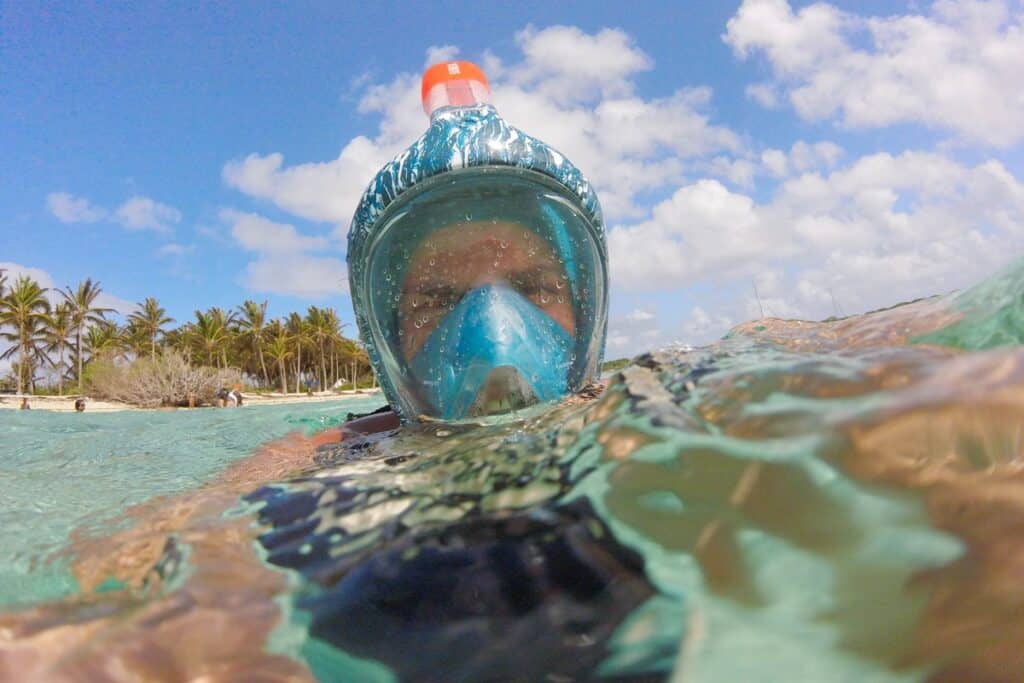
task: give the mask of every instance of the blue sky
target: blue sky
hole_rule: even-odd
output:
[[[398,4],[286,3],[183,4],[9,3],[0,17],[0,146],[6,159],[0,171],[0,265],[59,287],[93,276],[119,308],[155,295],[180,323],[196,308],[267,299],[272,316],[315,304],[336,306],[345,321],[353,320],[344,280],[344,238],[357,197],[380,165],[411,142],[428,124],[418,104],[418,77],[429,59],[456,56],[482,64],[493,82],[495,105],[513,123],[564,151],[593,180],[606,211],[612,262],[612,319],[608,356],[624,355],[674,341],[705,342],[759,313],[754,284],[768,315],[815,318],[850,313],[965,286],[1019,255],[1024,242],[1024,11],[1021,2],[797,2],[748,0],[717,3],[474,3]]]

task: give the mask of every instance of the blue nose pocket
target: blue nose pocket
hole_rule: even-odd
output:
[[[513,368],[532,391],[537,400],[545,402],[556,400],[567,393],[567,376],[572,360],[572,338],[564,329],[525,297],[505,285],[487,285],[467,293],[433,331],[410,365],[424,396],[444,419],[457,419],[466,417],[492,372],[500,368]]]

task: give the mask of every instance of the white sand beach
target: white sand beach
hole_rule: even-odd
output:
[[[341,392],[290,393],[286,394],[269,392],[257,394],[243,391],[243,409],[248,406],[261,405],[274,405],[296,403],[308,403],[334,401],[369,397],[380,393],[380,388]],[[23,397],[28,397],[30,409],[60,412],[74,412],[74,404],[79,395],[59,396],[44,396],[9,394],[0,396],[0,409],[16,410],[20,408]],[[86,412],[112,412],[146,410],[150,409],[115,401],[94,399],[85,394]],[[190,410],[187,408],[156,408],[156,410]],[[208,409],[208,405],[197,409]]]

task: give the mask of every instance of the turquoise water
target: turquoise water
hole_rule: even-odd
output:
[[[257,446],[292,431],[317,429],[344,419],[349,411],[373,410],[384,402],[379,397],[335,402],[246,407],[238,410],[147,411],[112,413],[64,413],[8,410],[0,412],[3,454],[0,460],[0,569],[0,606],[35,603],[75,592],[78,588],[64,561],[48,562],[48,558],[65,547],[72,529],[109,532],[111,521],[131,506],[157,496],[199,488],[232,461],[252,453]]]
[[[478,427],[438,424],[317,448],[313,466],[221,487],[211,483],[264,442],[295,428],[311,431],[335,422],[356,404],[99,416],[0,414],[14,455],[3,467],[4,546],[19,549],[4,569],[4,599],[21,607],[0,617],[0,660],[28,679],[184,680],[204,676],[334,681],[576,680],[1022,681],[1024,526],[1024,265],[1023,260],[966,291],[827,323],[765,319],[741,325],[716,344],[689,352],[650,352],[610,377],[601,396]],[[42,561],[84,531],[94,540],[76,543],[71,560]],[[120,516],[130,504],[154,500],[140,515]],[[103,591],[79,591],[74,578],[85,576]]]

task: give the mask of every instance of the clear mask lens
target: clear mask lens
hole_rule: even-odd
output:
[[[503,412],[576,389],[596,377],[605,328],[606,266],[594,238],[594,229],[560,185],[536,172],[504,167],[486,167],[455,172],[425,181],[390,206],[368,251],[364,304],[383,366],[398,394],[403,415],[453,419]]]

